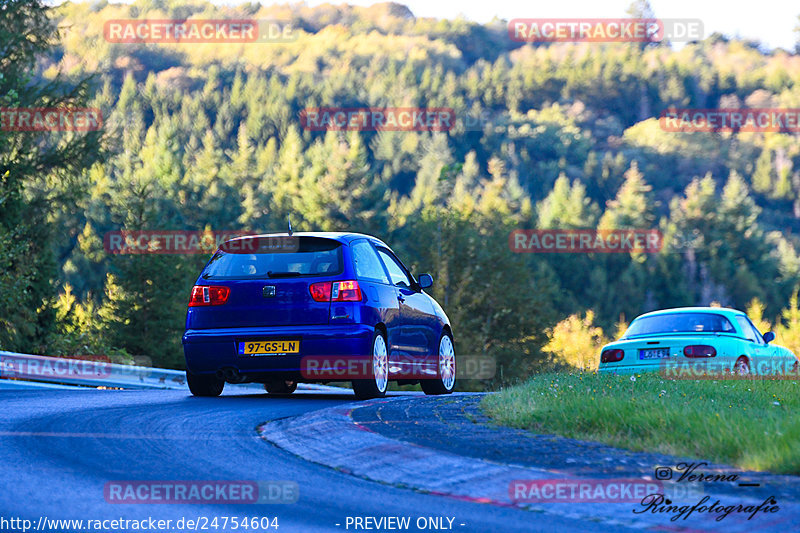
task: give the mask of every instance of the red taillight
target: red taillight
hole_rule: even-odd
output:
[[[624,351],[620,349],[612,349],[603,351],[601,355],[601,362],[605,363],[612,362],[617,362],[623,359]]]
[[[362,300],[362,295],[360,287],[357,281],[351,280],[353,281],[346,281],[334,282],[331,293],[331,301],[338,302],[354,302]]]
[[[223,286],[196,286],[193,287],[189,303],[189,307],[200,306],[212,306],[225,304],[230,294],[230,288]]]
[[[692,358],[709,357],[716,357],[716,351],[713,346],[705,345],[691,345],[687,346],[683,349],[684,356]]]
[[[358,282],[353,279],[348,281],[322,282],[314,283],[309,286],[309,290],[313,300],[320,302],[354,302],[362,300],[362,293]]]
[[[314,283],[309,286],[310,293],[314,301],[321,302],[326,302],[330,301],[331,289],[332,284],[330,281]]]

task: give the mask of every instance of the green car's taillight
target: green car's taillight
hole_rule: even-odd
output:
[[[602,352],[601,357],[601,362],[606,363],[613,362],[617,362],[623,359],[624,355],[624,351],[620,349],[610,349]]]
[[[716,357],[716,351],[713,346],[705,345],[689,345],[684,348],[683,352],[686,357],[693,358]]]

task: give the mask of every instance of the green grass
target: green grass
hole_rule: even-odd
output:
[[[481,407],[497,423],[541,433],[553,433],[567,437],[601,442],[627,449],[686,456],[734,465],[745,469],[800,474],[800,385],[797,381],[767,380],[690,381],[665,379],[657,374],[638,374],[633,376],[587,374],[542,374],[525,383],[485,397]]]

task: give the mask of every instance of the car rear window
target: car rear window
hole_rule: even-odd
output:
[[[728,319],[721,315],[713,313],[671,313],[640,318],[635,320],[628,328],[623,337],[680,332],[712,332],[735,333],[735,329]]]
[[[202,274],[203,279],[252,279],[287,278],[309,276],[327,276],[341,274],[343,270],[342,245],[338,241],[317,237],[254,237],[249,240],[229,241],[216,252]]]

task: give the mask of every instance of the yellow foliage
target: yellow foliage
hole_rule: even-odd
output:
[[[594,311],[588,310],[583,318],[578,315],[572,315],[560,322],[547,333],[549,341],[543,350],[551,354],[557,361],[565,363],[582,370],[597,370],[599,363],[599,349],[608,342],[601,328],[593,325],[594,317]]]
[[[629,325],[625,319],[624,315],[620,315],[620,319],[615,325],[615,334],[613,340],[620,339],[628,328]]]
[[[798,292],[796,289],[790,300],[788,308],[783,310],[782,315],[783,320],[778,323],[774,329],[776,336],[775,343],[790,349],[796,356],[800,355],[800,310],[798,307]]]
[[[763,316],[766,305],[756,298],[753,298],[748,304],[745,311],[753,323],[761,333],[764,333],[772,330],[772,325]]]

